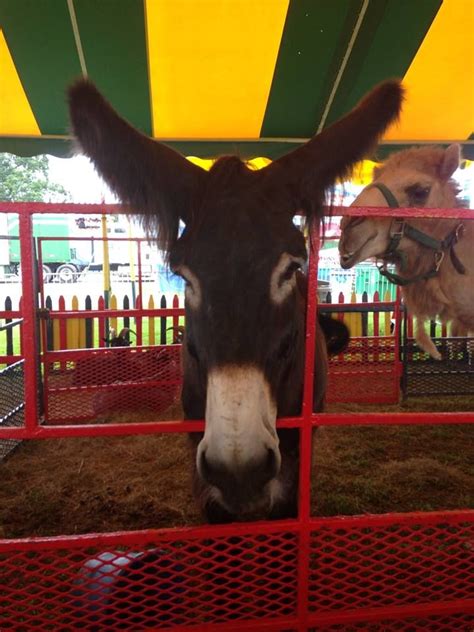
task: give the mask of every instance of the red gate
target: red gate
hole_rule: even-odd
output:
[[[296,520],[120,533],[0,541],[2,592],[1,628],[19,630],[143,630],[147,629],[216,630],[421,630],[452,631],[473,629],[474,615],[472,588],[474,510],[361,516],[340,518],[312,518],[310,512],[311,437],[314,425],[473,423],[474,413],[407,413],[315,414],[311,413],[316,309],[316,261],[310,263],[304,403],[301,416],[279,421],[279,426],[300,428],[300,481],[299,514]],[[25,423],[23,427],[0,426],[0,438],[19,439],[189,431],[202,428],[202,422],[151,422],[74,425],[40,424],[37,403],[38,371],[35,343],[37,334],[31,223],[31,212],[51,212],[50,205],[24,204],[0,204],[0,211],[20,212],[23,295],[22,309],[24,345]],[[436,216],[469,218],[470,211],[436,210]],[[78,212],[78,205],[54,205],[58,212]],[[80,213],[101,213],[105,207],[80,206]],[[390,215],[387,209],[371,209],[371,214]],[[350,214],[363,214],[363,209],[350,209]],[[414,215],[413,208],[396,214]]]

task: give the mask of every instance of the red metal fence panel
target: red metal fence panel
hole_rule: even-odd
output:
[[[314,424],[421,423],[474,423],[474,413],[313,414],[311,409],[316,311],[316,264],[310,262],[305,383],[302,416],[279,423],[300,428],[300,465],[299,514],[296,520],[148,531],[0,541],[0,618],[1,630],[171,630],[354,630],[470,630],[474,627],[473,560],[474,510],[336,518],[311,518],[310,509],[311,438]],[[24,295],[22,314],[24,321],[25,428],[0,427],[0,437],[14,438],[185,431],[203,427],[199,422],[159,422],[127,424],[41,426],[37,403],[38,363],[36,344],[36,314],[30,212],[51,210],[50,205],[15,205],[20,214]],[[113,363],[108,348],[91,352],[73,351],[45,354],[46,377],[56,390],[76,379],[73,392],[98,393],[102,384],[88,384],[93,373],[87,361],[96,362],[94,374],[122,376],[128,362],[149,367],[157,383],[164,377],[156,375],[161,347],[125,349],[120,363]],[[394,357],[393,345],[375,349],[368,341],[355,340],[355,362],[370,369]],[[335,373],[347,382],[351,367],[341,361]],[[130,389],[142,388],[135,371],[127,372]],[[57,205],[57,212],[78,211],[75,205]],[[81,212],[104,212],[103,208],[81,206]],[[465,216],[457,209],[442,212],[444,216]],[[387,209],[369,209],[372,215],[387,215]],[[175,387],[177,382],[169,373],[163,381]],[[397,209],[397,214],[410,216],[416,212]],[[0,211],[14,208],[0,203]],[[361,214],[361,209],[351,209],[351,214]]]

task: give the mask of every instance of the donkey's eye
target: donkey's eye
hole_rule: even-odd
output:
[[[287,267],[283,272],[281,275],[280,280],[280,284],[291,279],[296,271],[302,268],[302,266],[301,262],[295,261],[291,261]]]
[[[424,186],[419,184],[415,184],[410,186],[405,189],[411,203],[416,205],[420,205],[426,202],[431,190],[430,186]]]
[[[187,344],[187,349],[190,355],[197,361],[198,359],[198,357],[195,345],[190,341],[188,339]]]
[[[181,266],[175,269],[175,273],[182,277],[185,282],[185,296],[190,306],[195,309],[199,308],[201,303],[201,287],[198,277],[186,266]]]

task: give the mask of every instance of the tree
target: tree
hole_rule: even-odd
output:
[[[8,154],[0,154],[0,201],[68,201],[69,195],[64,186],[49,181],[49,163],[46,155],[31,157],[20,157]]]

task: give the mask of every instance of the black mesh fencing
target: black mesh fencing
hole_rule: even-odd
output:
[[[8,366],[0,371],[0,426],[12,426],[19,427],[24,425],[24,359]],[[0,439],[0,461],[4,459],[21,441],[10,439]]]

